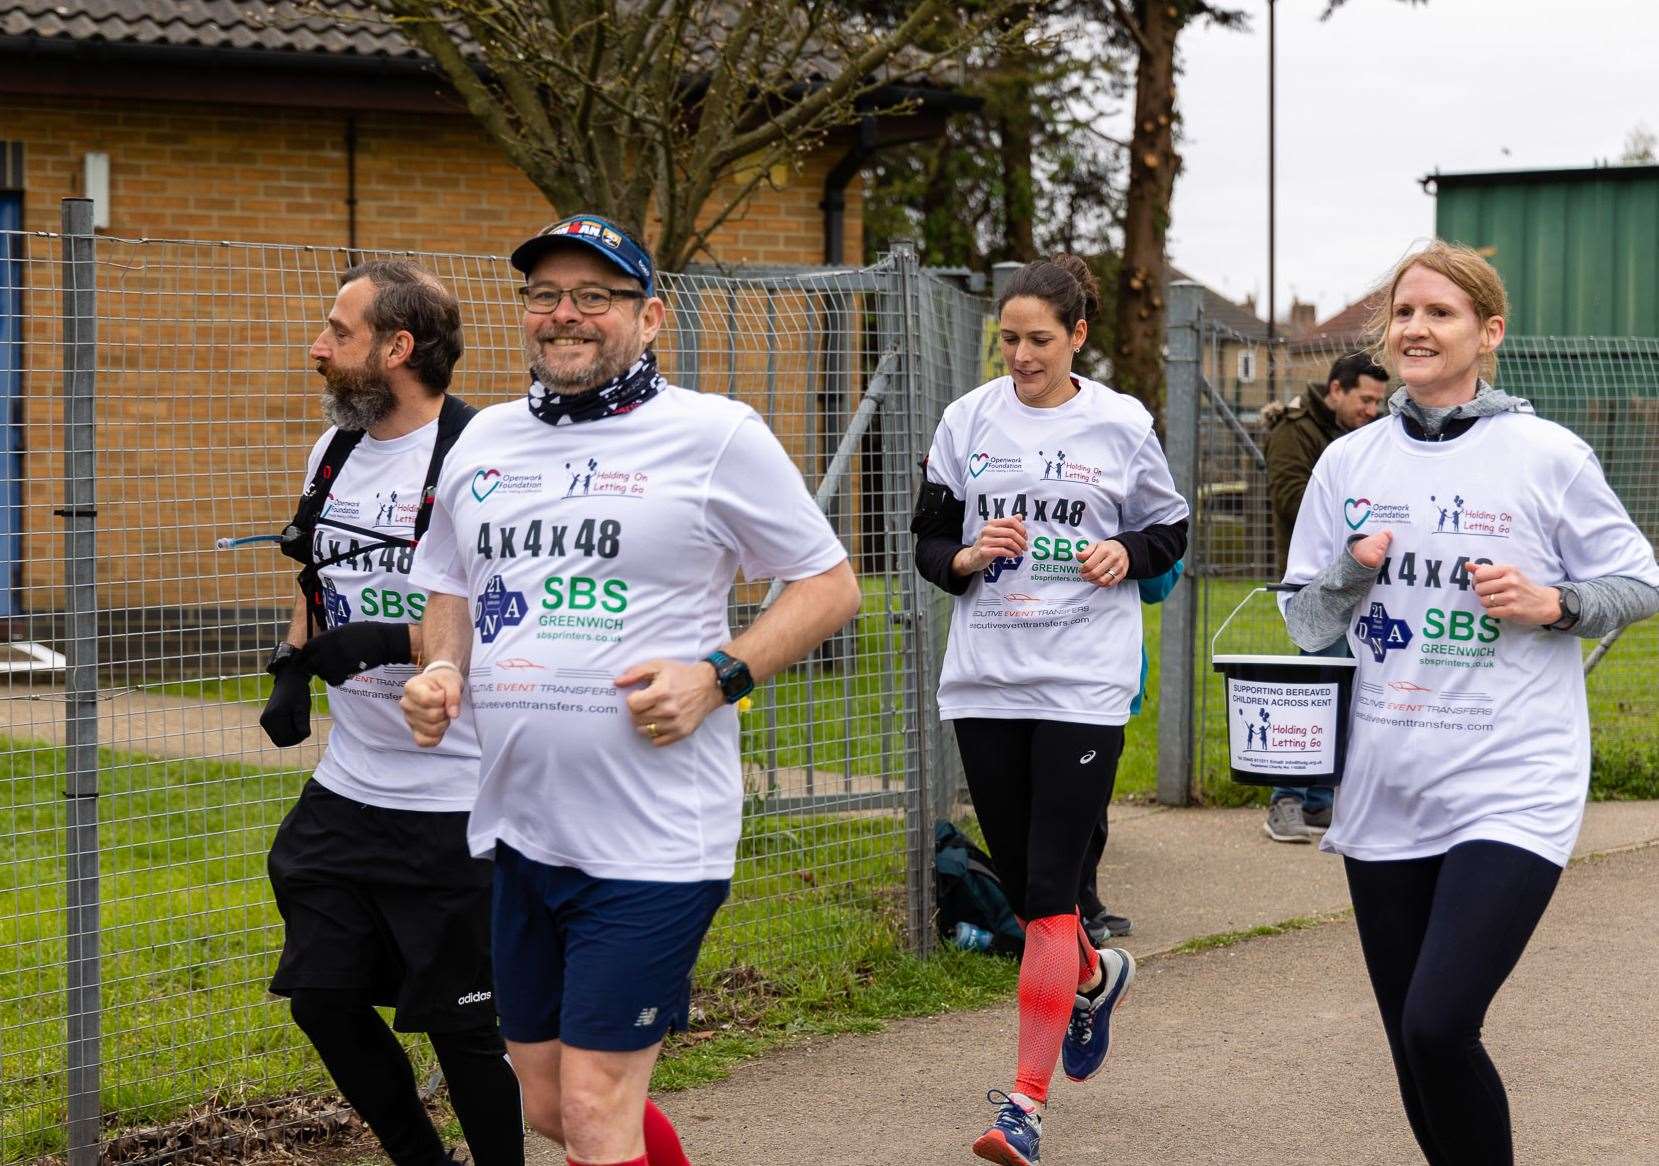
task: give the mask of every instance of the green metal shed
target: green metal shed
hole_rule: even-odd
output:
[[[1436,235],[1483,249],[1503,276],[1511,299],[1510,334],[1536,336],[1659,336],[1659,165],[1606,166],[1588,168],[1430,175],[1421,181],[1437,198]]]

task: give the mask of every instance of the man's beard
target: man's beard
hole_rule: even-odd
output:
[[[558,373],[541,357],[540,345],[543,340],[562,335],[579,335],[575,333],[561,333],[550,327],[528,344],[529,368],[536,380],[551,392],[561,396],[576,395],[593,390],[626,372],[638,358],[638,353],[628,354],[628,339],[621,337],[608,341],[601,338],[597,352],[585,366],[565,366]]]
[[[367,430],[388,416],[397,405],[396,398],[386,379],[377,356],[373,354],[361,367],[345,369],[330,365],[318,369],[326,381],[322,399],[325,415],[330,422],[342,430]]]

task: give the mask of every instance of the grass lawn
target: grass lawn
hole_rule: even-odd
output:
[[[104,1107],[113,1129],[170,1119],[211,1096],[231,1101],[326,1088],[326,1077],[280,1005],[263,990],[282,938],[263,869],[271,836],[305,775],[212,761],[166,761],[105,751],[101,797]],[[762,1049],[808,1035],[878,1028],[882,1018],[987,1004],[1006,995],[1016,980],[1012,963],[947,951],[924,964],[904,951],[904,820],[896,813],[820,816],[768,812],[762,799],[750,800],[733,896],[717,920],[699,966],[694,1031],[673,1039],[655,1086],[670,1089],[707,1082]],[[64,1085],[63,750],[27,741],[0,741],[7,758],[0,796],[8,827],[0,836],[0,1163],[15,1163],[61,1148]],[[901,781],[906,753],[899,726],[914,683],[891,580],[868,579],[852,667],[806,665],[764,687],[744,719],[744,757],[786,769],[812,766],[821,776],[887,774]],[[1597,797],[1659,797],[1659,694],[1644,674],[1659,654],[1659,622],[1629,630],[1590,679]],[[1220,678],[1208,670],[1206,642],[1197,679],[1204,795],[1220,804],[1257,800],[1263,791],[1227,781]],[[1146,710],[1130,724],[1117,786],[1120,798],[1155,789],[1160,607],[1143,609],[1152,668]],[[1225,651],[1289,651],[1272,604],[1258,596],[1222,646]],[[256,676],[168,684],[175,695],[261,703],[268,681]],[[1200,622],[1215,628],[1252,583],[1211,579],[1201,597]]]
[[[1590,797],[1594,800],[1659,798],[1659,690],[1650,676],[1659,659],[1659,617],[1628,628],[1587,679],[1593,754]],[[1207,803],[1229,805],[1265,802],[1266,788],[1240,785],[1229,780],[1223,679],[1209,667],[1209,643],[1200,644],[1194,709],[1202,718],[1197,732],[1201,796]],[[1271,596],[1255,596],[1243,610],[1217,646],[1220,652],[1295,653]],[[1200,597],[1199,626],[1213,633],[1232,610],[1259,582],[1209,578]],[[1149,646],[1156,634],[1157,608],[1146,609]],[[1583,641],[1583,654],[1588,657],[1596,641]]]
[[[282,939],[263,866],[270,839],[305,775],[223,763],[157,760],[104,751],[100,814],[103,980],[103,1105],[112,1129],[168,1120],[212,1095],[230,1101],[327,1088],[320,1066],[265,985]],[[878,1018],[989,1002],[1013,984],[1012,964],[954,955],[924,964],[904,952],[904,819],[895,813],[820,817],[758,813],[747,818],[732,899],[718,918],[699,965],[697,1031],[676,1041],[660,1072],[660,1088],[705,1082],[757,1049],[809,1033],[866,1029]],[[0,1162],[13,1163],[61,1149],[64,1098],[63,750],[24,741],[3,741],[8,766],[0,791],[8,828],[0,837]]]
[[[915,687],[914,666],[898,616],[904,609],[897,577],[864,576],[865,603],[856,625],[856,646],[851,666],[807,663],[758,688],[743,719],[742,751],[747,764],[778,769],[811,770],[822,788],[833,789],[837,778],[888,775],[897,786],[908,760],[901,724]],[[1659,660],[1659,620],[1649,620],[1626,631],[1588,681],[1595,758],[1592,798],[1659,798],[1659,690],[1645,680],[1645,672]],[[1200,798],[1210,804],[1235,805],[1265,801],[1265,788],[1239,785],[1229,780],[1222,677],[1210,669],[1208,637],[1258,582],[1232,579],[1206,579],[1201,589],[1195,691]],[[1116,786],[1117,798],[1149,798],[1156,788],[1161,605],[1143,606],[1144,642],[1151,663],[1144,709],[1129,723]],[[1222,651],[1295,653],[1270,596],[1255,596],[1227,632]],[[262,704],[269,690],[269,679],[262,675],[172,683],[155,688],[175,695]],[[313,707],[325,714],[325,698]]]

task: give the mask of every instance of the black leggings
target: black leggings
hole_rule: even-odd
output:
[[[1098,892],[1098,871],[1108,839],[1108,808],[1103,808],[1099,819],[1094,825],[1087,845],[1081,870],[1078,891],[1078,904],[1080,912],[1086,920],[1106,910]]]
[[[1111,797],[1124,740],[1124,727],[1035,720],[970,719],[953,721],[973,807],[1012,908],[1024,921],[1072,912],[1077,906],[1080,876],[1091,835]]]
[[[1560,867],[1520,847],[1491,841],[1462,842],[1443,855],[1404,861],[1345,861],[1360,941],[1394,1061],[1407,1118],[1430,1166],[1508,1166],[1514,1161],[1508,1105],[1503,1084],[1479,1038],[1488,1007],[1518,961],[1558,884]]]
[[[315,1046],[340,1091],[375,1134],[395,1166],[438,1166],[452,1162],[421,1103],[411,1064],[393,1033],[374,1009],[355,992],[312,989],[293,990],[289,1003],[294,1020]],[[522,1116],[518,1080],[505,1058],[504,1042],[494,1024],[469,1030],[428,1033],[448,1087],[451,1103],[477,1166],[522,1166],[524,1161]]]

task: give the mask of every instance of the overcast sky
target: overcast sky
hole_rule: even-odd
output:
[[[1279,313],[1284,316],[1293,293],[1318,305],[1322,319],[1359,296],[1412,242],[1433,233],[1434,202],[1417,181],[1429,173],[1586,165],[1619,156],[1629,130],[1640,122],[1659,133],[1659,3],[1654,0],[1433,0],[1424,8],[1387,0],[1352,0],[1327,23],[1317,21],[1325,0],[1279,0],[1277,7],[1278,102],[1277,191]],[[1234,300],[1255,292],[1265,314],[1266,267],[1267,7],[1265,0],[1234,0],[1254,15],[1247,34],[1200,28],[1183,33],[1179,104],[1185,120],[1184,163],[1173,205],[1170,251],[1175,264]]]

